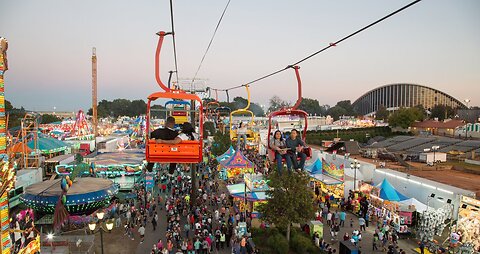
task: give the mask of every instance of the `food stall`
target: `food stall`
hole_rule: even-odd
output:
[[[343,170],[343,166],[338,167],[333,164],[329,164],[323,158],[321,161],[318,157],[315,162],[305,168],[309,174],[311,179],[310,185],[314,190],[318,188],[320,196],[316,198],[321,198],[323,203],[328,198],[332,206],[335,207],[340,203],[340,201],[343,197],[344,193]]]

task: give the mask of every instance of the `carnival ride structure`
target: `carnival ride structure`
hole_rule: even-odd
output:
[[[85,113],[81,110],[79,110],[76,115],[75,123],[71,131],[71,136],[76,138],[83,139],[87,138],[91,136],[93,137],[91,128],[90,127],[86,119]]]
[[[190,115],[189,112],[191,105],[191,103],[187,101],[181,100],[170,100],[165,103],[165,108],[172,110],[170,111],[169,111],[167,116],[171,116],[175,118],[175,124],[176,128],[180,128],[181,124],[186,123],[184,122],[189,122]]]
[[[215,110],[220,107],[220,103],[218,101],[218,93],[219,92],[215,91],[216,95],[216,98],[212,101],[208,102],[205,107],[205,119],[206,121],[210,121],[214,123],[216,128],[218,117],[216,113]],[[211,93],[211,89],[209,88],[208,87],[209,98],[211,98],[210,93]]]
[[[272,140],[273,134],[273,129],[275,125],[274,119],[278,117],[288,117],[293,118],[297,117],[303,119],[304,125],[302,131],[301,129],[300,137],[306,145],[306,133],[308,125],[308,121],[307,119],[308,115],[305,111],[297,109],[302,101],[302,84],[299,72],[299,66],[289,66],[294,69],[297,81],[297,88],[298,94],[296,103],[291,107],[281,109],[273,112],[269,114],[269,121],[267,142],[268,146],[268,153],[269,159],[273,162],[275,162],[275,151],[271,148],[270,143],[271,138]],[[307,155],[307,160],[311,158],[312,152],[311,147],[305,147],[303,151]]]
[[[118,189],[116,185],[111,180],[99,178],[85,177],[76,178],[73,185],[72,180],[67,179],[68,175],[58,179],[49,180],[31,185],[26,188],[24,193],[20,199],[23,203],[37,212],[50,213],[54,213],[56,206],[59,201],[65,206],[67,211],[71,214],[88,214],[109,203],[111,198],[117,193]]]
[[[177,144],[164,144],[158,143],[154,140],[150,139],[150,134],[147,135],[146,140],[146,149],[145,153],[147,162],[152,163],[200,163],[203,159],[203,108],[202,101],[196,94],[189,94],[182,90],[168,88],[160,79],[160,53],[164,38],[168,34],[162,31],[156,34],[159,36],[155,58],[155,73],[157,84],[165,91],[154,93],[148,96],[146,119],[146,129],[150,131],[152,104],[155,100],[160,99],[182,100],[191,101],[196,101],[199,105],[198,109],[192,109],[188,112],[198,113],[199,136],[200,136],[199,140],[183,141]],[[174,110],[164,109],[157,109],[160,110],[164,110],[168,112]]]

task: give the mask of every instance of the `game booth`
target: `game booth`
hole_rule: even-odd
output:
[[[234,207],[237,212],[245,212],[245,209],[252,214],[252,218],[258,218],[260,215],[257,209],[258,205],[262,203],[266,202],[267,198],[266,192],[269,188],[266,180],[261,176],[253,174],[246,174],[245,181],[246,182],[237,184],[227,185],[227,188],[231,197],[233,198],[234,203]],[[247,207],[245,207],[245,202],[246,202]]]
[[[223,167],[221,163],[224,161],[228,160],[234,153],[235,155],[235,150],[231,145],[228,150],[224,153],[216,158],[217,161],[219,162],[217,170],[219,171],[219,178],[226,181],[228,179],[227,174],[227,169],[224,167]]]
[[[355,202],[354,209],[356,210],[360,209],[360,203],[363,197],[369,200],[368,211],[370,215],[370,220],[378,219],[380,223],[389,222],[399,234],[410,234],[411,232],[410,227],[414,225],[414,214],[417,208],[418,210],[423,212],[426,206],[422,204],[415,199],[411,199],[405,196],[394,188],[386,178],[381,183],[375,186],[365,183],[360,186],[359,192],[355,192]]]
[[[317,198],[321,198],[324,203],[328,197],[330,204],[331,202],[332,207],[338,207],[342,198],[344,197],[344,169],[343,164],[337,167],[335,164],[326,162],[324,159],[317,158],[314,163],[310,165],[305,167],[306,171],[309,173],[311,181],[310,182],[310,186],[320,194]]]
[[[226,173],[226,178],[229,179],[233,179],[243,175],[247,173],[253,173],[254,171],[254,164],[246,158],[240,150],[239,151],[235,151],[229,158],[223,160],[219,162],[220,172],[225,171]]]

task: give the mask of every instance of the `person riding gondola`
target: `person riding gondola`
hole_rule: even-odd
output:
[[[298,132],[296,129],[292,129],[292,130],[289,137],[287,138],[285,142],[288,149],[288,157],[290,157],[292,162],[295,169],[302,170],[304,169],[304,166],[307,156],[303,151],[306,146],[305,142],[298,136]],[[296,162],[298,157],[300,158],[300,163]]]
[[[166,118],[165,127],[154,130],[150,135],[150,139],[155,139],[159,144],[158,140],[162,140],[164,141],[169,140],[173,140],[179,135],[178,131],[174,130],[175,124],[175,118],[171,116]],[[176,163],[170,163],[169,168],[169,173],[172,174],[175,172],[176,167]],[[148,163],[146,169],[150,172],[152,171],[154,164],[155,163]]]
[[[283,139],[281,131],[277,130],[276,130],[273,136],[273,137],[270,141],[270,146],[275,152],[275,159],[277,163],[277,169],[280,175],[283,169],[282,160],[285,159],[287,165],[287,169],[290,171],[292,167],[292,162],[290,157],[287,153],[288,148],[287,147],[284,139]]]

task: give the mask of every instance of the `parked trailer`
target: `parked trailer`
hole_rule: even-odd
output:
[[[428,152],[424,153],[420,153],[419,160],[421,162],[423,162],[429,165],[433,165],[435,161],[435,163],[446,162],[447,160],[447,153],[439,152]]]

